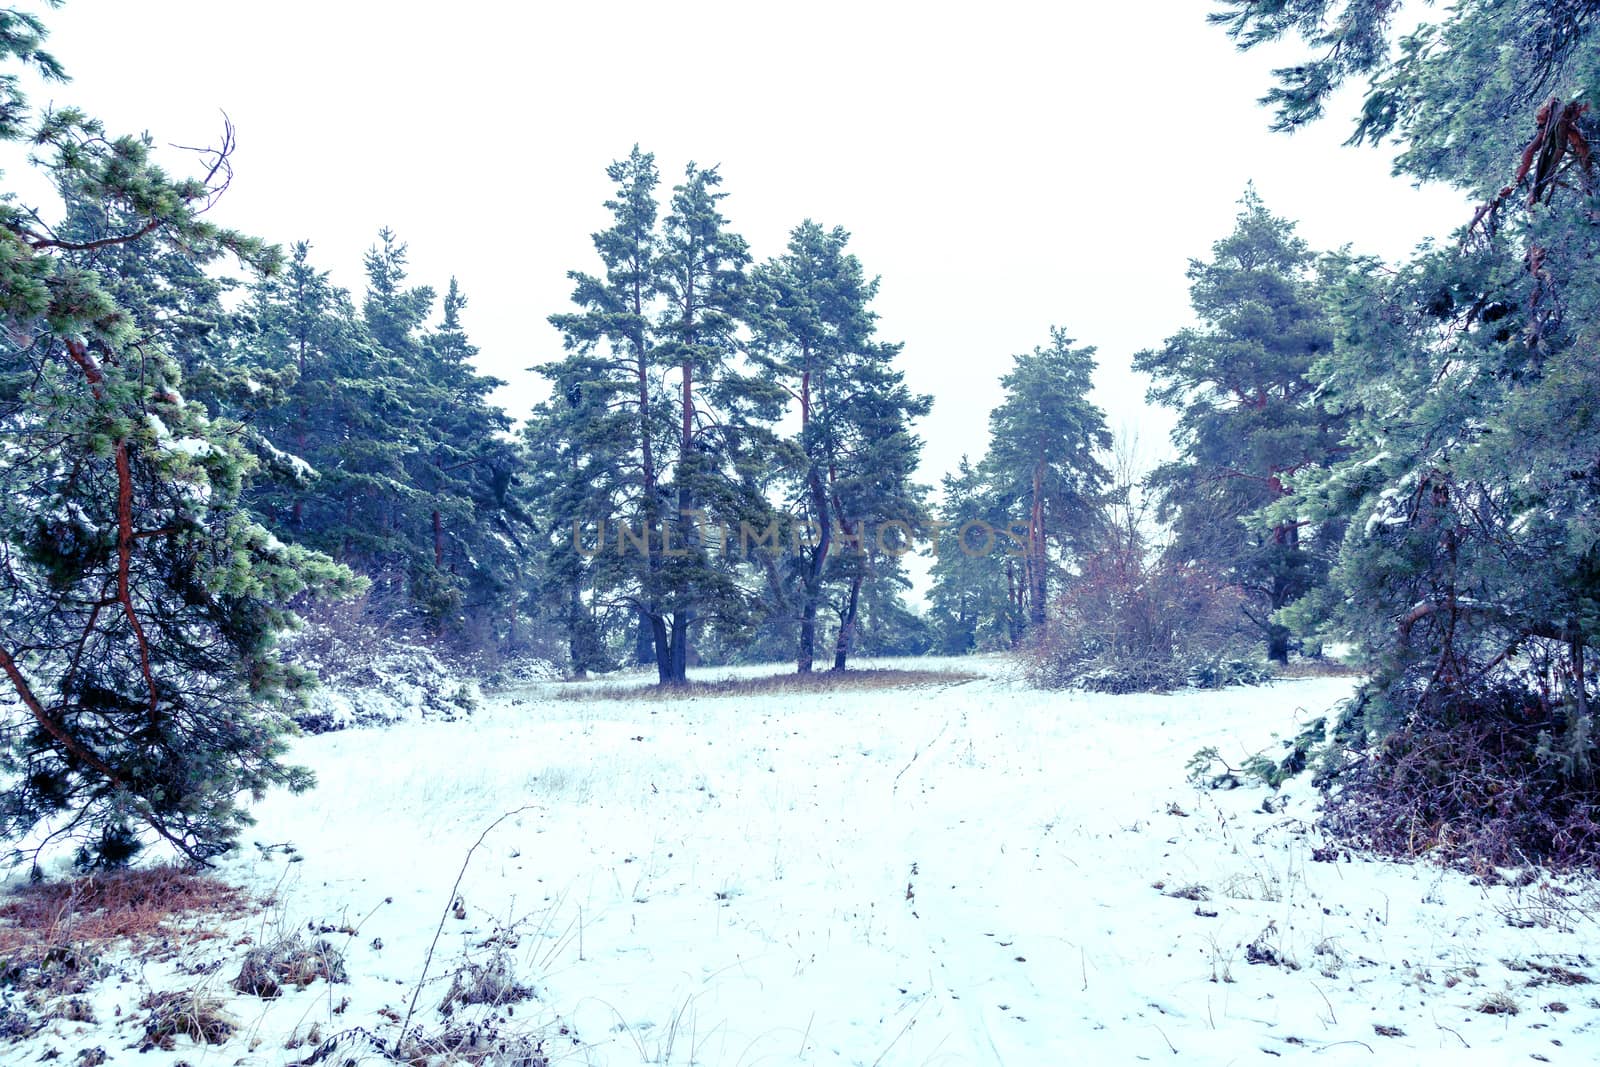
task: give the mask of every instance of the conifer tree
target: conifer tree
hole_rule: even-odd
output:
[[[1173,438],[1181,456],[1154,472],[1151,483],[1160,495],[1162,520],[1174,522],[1175,539],[1169,550],[1179,562],[1218,574],[1250,596],[1243,612],[1265,639],[1269,658],[1284,662],[1289,654],[1290,630],[1272,616],[1322,582],[1339,525],[1319,531],[1291,507],[1292,480],[1338,456],[1344,421],[1318,403],[1312,368],[1331,349],[1332,334],[1320,301],[1314,257],[1288,221],[1272,216],[1252,189],[1245,194],[1233,232],[1214,245],[1211,260],[1190,263],[1191,300],[1202,327],[1179,332],[1158,349],[1138,353],[1133,366],[1155,379],[1148,398],[1181,412]],[[1270,523],[1256,513],[1277,501],[1285,501]]]
[[[711,522],[725,528],[744,512],[732,465],[743,442],[745,403],[754,381],[740,374],[735,365],[740,348],[737,335],[745,310],[748,249],[745,240],[728,230],[720,209],[719,172],[690,163],[683,182],[674,187],[656,265],[662,309],[655,323],[658,362],[677,371],[675,455],[668,489],[677,507],[667,526],[676,528],[677,553],[666,557],[662,570],[664,601],[668,616],[668,681],[684,681],[692,624],[710,616],[738,626],[746,620],[750,605],[726,558],[725,545],[703,536]]]
[[[563,335],[566,357],[537,368],[552,384],[553,399],[530,423],[526,433],[535,454],[552,455],[570,449],[563,471],[571,474],[569,481],[544,480],[534,507],[548,522],[544,543],[550,572],[577,575],[576,546],[593,528],[599,566],[590,585],[597,597],[627,600],[650,635],[651,650],[662,682],[672,673],[666,617],[662,608],[664,543],[659,533],[671,510],[662,488],[664,459],[671,441],[670,402],[660,383],[653,316],[659,292],[658,172],[653,156],[635,145],[627,159],[613,162],[606,170],[616,192],[606,203],[613,225],[592,237],[604,274],[571,273],[575,311],[549,317]],[[568,596],[569,647],[578,648],[585,641],[572,629],[579,621]]]
[[[793,514],[804,517],[813,536],[801,540],[797,666],[800,673],[811,672],[815,656],[817,612],[830,582],[843,588],[833,666],[843,670],[853,639],[863,583],[871,579],[891,590],[897,570],[892,553],[906,551],[925,526],[920,488],[912,481],[921,449],[911,421],[929,412],[930,398],[911,394],[893,363],[903,346],[876,340],[876,313],[869,308],[878,286],[846,248],[850,236],[841,227],[827,230],[809,219],[792,231],[787,251],[758,271],[760,345],[764,360],[799,405],[799,433],[793,444]],[[881,533],[889,545],[876,544]]]
[[[660,682],[671,685],[685,680],[692,632],[707,625],[740,631],[753,622],[756,604],[737,545],[742,526],[764,529],[771,515],[759,474],[775,444],[770,427],[781,405],[781,392],[743,364],[739,332],[746,313],[746,243],[725,228],[717,172],[690,165],[661,223],[655,193],[659,178],[652,155],[636,149],[607,170],[618,191],[608,203],[614,225],[593,237],[605,274],[572,273],[576,311],[550,319],[564,334],[566,358],[539,368],[576,408],[595,403],[617,419],[565,421],[558,412],[551,423],[576,436],[574,462],[594,476],[588,515],[557,517],[576,536],[585,519],[610,539],[599,561],[614,553],[616,561],[590,571],[608,584],[593,591],[604,602],[626,600],[648,622]]]
[[[1001,380],[1007,394],[990,416],[990,445],[982,465],[985,480],[1006,517],[1004,532],[1023,544],[1019,574],[1012,574],[1017,604],[1031,630],[1040,630],[1046,622],[1052,564],[1050,549],[1053,543],[1059,554],[1080,550],[1095,528],[1098,498],[1108,476],[1096,453],[1111,447],[1111,437],[1101,409],[1088,400],[1094,363],[1094,348],[1074,346],[1063,329],[1052,327],[1050,345],[1016,357],[1012,370]]]
[[[940,653],[950,656],[1014,646],[1024,628],[1018,565],[1026,548],[1025,541],[1013,540],[1005,505],[996,500],[979,467],[964,455],[955,473],[945,475],[935,521],[934,560],[931,569],[930,616],[937,633]]]
[[[0,668],[8,685],[0,832],[13,841],[78,838],[83,862],[122,863],[152,832],[197,862],[220,854],[249,819],[238,798],[277,785],[305,788],[310,776],[281,762],[287,724],[276,703],[309,680],[273,653],[274,636],[294,623],[286,602],[306,590],[347,587],[350,577],[321,556],[281,543],[242,511],[238,496],[254,465],[234,425],[212,420],[201,405],[182,398],[182,369],[157,342],[164,329],[149,309],[186,299],[161,289],[159,271],[139,280],[146,291],[130,308],[118,302],[119,279],[95,253],[114,248],[184,255],[200,266],[230,255],[256,268],[272,268],[276,250],[204,219],[227,182],[229,145],[203,156],[200,178],[172,178],[152,161],[149,139],[108,135],[100,124],[73,108],[34,117],[9,70],[0,81],[0,140],[32,140],[38,165],[75,211],[96,211],[128,228],[82,242],[44,223],[52,214],[11,199],[0,205],[0,429],[8,443],[0,455]],[[42,49],[43,27],[31,14],[0,10],[0,60],[60,80],[62,68]]]
[[[1559,823],[1570,812],[1582,827],[1592,820],[1596,784],[1593,651],[1600,634],[1599,474],[1593,445],[1600,430],[1593,405],[1600,298],[1593,268],[1600,246],[1594,221],[1597,79],[1600,57],[1592,2],[1466,0],[1399,41],[1399,47],[1351,53],[1356,63],[1313,63],[1274,91],[1286,119],[1309,119],[1344,75],[1370,78],[1355,140],[1393,137],[1402,149],[1396,167],[1418,179],[1446,180],[1480,201],[1451,243],[1427,247],[1398,269],[1346,254],[1329,264],[1334,347],[1315,372],[1324,404],[1348,418],[1347,453],[1328,469],[1300,479],[1297,488],[1314,517],[1349,521],[1327,594],[1308,596],[1284,613],[1289,624],[1356,636],[1379,671],[1345,723],[1344,737],[1359,742],[1401,731],[1478,729],[1495,735],[1498,757],[1521,766],[1526,777],[1493,799],[1495,840],[1533,851],[1585,850]],[[1335,31],[1332,5],[1303,0],[1269,10],[1239,3],[1230,26],[1245,47],[1298,32],[1316,41]],[[1338,31],[1384,42],[1390,32],[1389,5],[1352,0],[1340,10]],[[1485,816],[1471,805],[1436,813],[1437,821],[1466,825]],[[1537,808],[1524,823],[1513,818],[1524,803]]]
[[[283,275],[259,282],[235,322],[233,364],[275,384],[248,397],[253,423],[265,438],[266,465],[276,475],[251,498],[275,529],[333,554],[375,580],[374,608],[396,623],[416,624],[468,646],[488,646],[509,628],[519,592],[517,539],[526,522],[512,489],[517,463],[507,416],[489,400],[499,380],[479,374],[471,363],[476,354],[460,319],[466,300],[452,279],[437,329],[427,329],[434,296],[427,287],[406,287],[406,247],[387,230],[367,256],[369,291],[359,314],[348,295],[311,264],[308,245],[296,244]]]

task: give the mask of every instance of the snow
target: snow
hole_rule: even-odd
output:
[[[286,467],[295,477],[306,480],[314,479],[318,474],[309,463],[300,457],[277,448],[263,437],[258,440],[259,447],[274,461]]]
[[[186,437],[178,439],[164,441],[164,447],[169,451],[195,458],[203,458],[214,454],[215,448],[210,442],[199,438]]]
[[[391,1038],[408,1005],[442,915],[445,923],[412,1024],[436,1031],[450,972],[503,946],[536,995],[501,1024],[543,1031],[550,1062],[600,1065],[1251,1064],[1594,1062],[1600,1007],[1584,987],[1532,986],[1527,961],[1559,961],[1582,973],[1598,945],[1590,919],[1567,909],[1576,930],[1507,921],[1550,916],[1557,886],[1486,887],[1457,872],[1322,854],[1309,785],[1291,782],[1281,808],[1266,790],[1199,791],[1184,778],[1194,751],[1213,744],[1232,762],[1277,743],[1350,692],[1350,679],[1311,679],[1223,692],[1120,696],[1029,691],[1005,661],[968,659],[934,666],[982,671],[980,680],[922,688],[677,699],[562,699],[586,683],[538,682],[492,696],[472,717],[298,738],[291,757],[316,769],[320,787],[299,797],[274,793],[256,807],[255,847],[225,861],[221,874],[275,901],[245,929],[259,943],[273,931],[331,926],[352,980],[261,1001],[228,988],[241,948],[211,940],[190,958],[134,967],[96,993],[97,1024],[57,1022],[13,1061],[100,1044],[116,1064],[283,1064],[312,1050],[284,1051],[292,1035],[351,1033],[332,1062],[378,1062],[356,1030]],[[113,1012],[132,1018],[143,992],[181,987],[209,965],[208,986],[244,1024],[230,1043],[139,1055]],[[472,852],[459,888],[462,919],[455,918],[453,885],[474,843],[497,818],[519,807]],[[1509,995],[1521,1014],[1484,1014],[1474,1009],[1493,993]]]

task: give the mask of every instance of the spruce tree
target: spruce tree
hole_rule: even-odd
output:
[[[234,321],[232,362],[249,373],[248,403],[273,478],[257,487],[251,502],[275,530],[326,551],[374,579],[373,608],[391,623],[419,627],[468,647],[489,647],[510,630],[520,591],[518,538],[527,525],[513,490],[517,461],[506,415],[489,400],[500,381],[478,373],[471,362],[476,354],[460,319],[466,301],[453,279],[443,302],[441,323],[429,329],[434,294],[425,287],[406,287],[406,247],[386,230],[367,257],[369,292],[359,313],[348,295],[311,264],[309,246],[297,243],[281,276],[260,281]]]

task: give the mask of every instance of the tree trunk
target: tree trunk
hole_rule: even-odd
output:
[[[672,660],[669,635],[665,620],[660,614],[651,614],[649,617],[658,672],[658,682],[663,685],[672,684]]]
[[[1042,494],[1043,464],[1039,463],[1034,470],[1032,491],[1033,495],[1030,522],[1030,555],[1028,568],[1030,608],[1030,628],[1037,632],[1043,629],[1046,617],[1046,574],[1047,558],[1043,520]]]
[[[819,544],[813,548],[813,553],[803,577],[803,594],[797,663],[797,673],[810,674],[814,667],[816,616],[822,593],[822,580],[831,546],[831,518],[828,507],[828,499],[817,462],[809,456],[810,466],[808,473],[808,488],[819,529]],[[810,447],[809,429],[812,410],[810,382],[812,372],[808,369],[801,374],[801,439],[804,446]],[[808,348],[803,351],[803,358],[809,363],[810,353]]]
[[[688,612],[678,611],[673,614],[669,646],[670,651],[668,676],[662,680],[664,684],[678,685],[686,683],[689,623]]]
[[[588,667],[587,633],[579,583],[574,581],[569,587],[568,618],[567,626],[569,657],[572,673],[575,678],[582,679],[587,677]]]
[[[631,335],[637,384],[638,430],[641,455],[647,570],[653,576],[661,567],[661,539],[664,533],[657,494],[657,477],[651,433],[651,407],[649,387],[649,349],[643,326],[638,326]],[[636,655],[641,664],[656,663],[659,681],[664,685],[670,681],[671,661],[668,632],[656,601],[652,599],[641,606],[640,633],[636,641]],[[642,323],[644,306],[642,272],[636,271],[632,295],[632,308],[636,323]],[[640,267],[640,258],[635,250],[634,267]]]
[[[1287,664],[1290,649],[1291,631],[1286,627],[1275,624],[1269,624],[1267,640],[1269,660],[1282,664]]]
[[[810,674],[813,669],[815,653],[815,636],[817,603],[808,589],[800,623],[797,671],[801,674]]]
[[[809,478],[813,507],[818,517],[819,543],[813,548],[810,563],[804,575],[799,655],[797,667],[800,674],[809,673],[813,667],[815,647],[815,623],[817,611],[823,592],[823,579],[831,546],[831,533],[832,519],[819,472],[813,467]]]
[[[649,615],[641,609],[637,620],[634,655],[634,661],[636,665],[643,666],[655,662],[656,658],[654,644],[654,638]]]
[[[859,601],[859,594],[862,583],[862,575],[858,572],[852,579],[846,610],[842,616],[836,648],[833,671],[845,671],[856,624]]]

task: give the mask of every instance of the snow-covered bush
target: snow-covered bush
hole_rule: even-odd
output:
[[[483,699],[470,666],[455,666],[412,635],[392,628],[377,611],[369,611],[359,598],[314,612],[305,628],[283,641],[287,659],[316,673],[320,684],[306,696],[303,708],[293,714],[296,722],[305,732],[318,733],[359,725],[377,725],[421,719],[451,721],[476,711]]]

